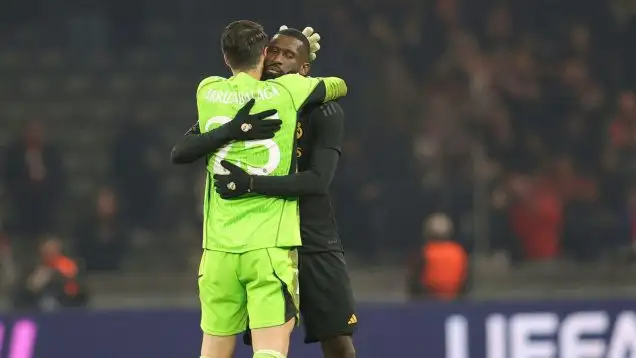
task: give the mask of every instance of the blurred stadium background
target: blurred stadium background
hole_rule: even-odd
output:
[[[282,24],[296,27],[313,26],[323,37],[313,75],[340,75],[349,82],[350,94],[342,103],[347,113],[346,141],[333,195],[356,295],[374,328],[365,328],[364,314],[360,317],[362,345],[357,349],[375,358],[390,341],[370,338],[388,317],[421,317],[421,342],[445,339],[442,313],[458,312],[482,326],[487,313],[552,312],[560,318],[581,311],[605,312],[612,322],[623,312],[636,312],[636,27],[636,6],[632,1],[576,0],[348,0],[249,2],[109,0],[3,0],[0,15],[0,303],[6,336],[28,337],[28,327],[77,327],[79,333],[103,323],[114,330],[128,322],[134,327],[163,324],[153,313],[145,319],[144,309],[161,309],[176,331],[190,322],[195,356],[199,337],[196,319],[189,317],[196,308],[195,273],[200,253],[200,210],[203,166],[174,167],[169,164],[170,147],[196,119],[194,95],[197,83],[207,75],[226,73],[217,40],[224,25],[237,18],[260,21],[271,34]],[[414,265],[431,235],[455,241],[470,255],[465,290],[440,311],[436,303],[406,303],[435,300],[434,295],[414,295],[413,285],[425,284]],[[76,356],[58,348],[50,337],[36,344],[36,357]],[[51,276],[42,257],[57,253],[59,247],[72,263],[56,266]],[[138,346],[127,353],[104,350],[93,356],[130,357],[147,352]],[[431,216],[451,222],[433,235],[426,223]],[[79,306],[72,313],[50,316],[38,312],[60,309]],[[441,347],[439,357],[469,358]],[[119,310],[111,315],[77,312],[83,310]],[[154,356],[171,357],[185,353],[165,349]],[[636,357],[636,341],[629,353],[597,356]],[[0,355],[22,356],[0,346]],[[497,357],[529,357],[521,351]],[[476,306],[467,301],[506,302]],[[419,357],[420,352],[403,351],[403,357]],[[496,357],[489,355],[472,350],[470,357]],[[80,271],[69,276],[74,263]]]

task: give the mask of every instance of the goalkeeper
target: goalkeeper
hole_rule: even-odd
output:
[[[305,106],[324,102],[346,95],[346,84],[338,78],[313,79],[295,75],[284,76],[270,81],[260,81],[268,38],[260,25],[250,21],[235,21],[225,28],[221,41],[225,61],[234,74],[231,78],[211,77],[202,81],[197,91],[197,101],[199,116],[198,126],[202,136],[218,128],[229,133],[233,139],[259,137],[258,120],[280,128],[272,138],[245,142],[232,141],[208,157],[206,193],[204,203],[204,225],[203,254],[199,270],[199,288],[202,313],[201,326],[204,333],[201,354],[205,358],[231,358],[235,345],[235,336],[248,328],[252,331],[254,358],[284,358],[287,354],[290,336],[298,311],[297,289],[298,285],[296,247],[300,246],[300,233],[297,200],[273,197],[247,196],[234,200],[224,200],[214,190],[214,176],[229,173],[219,164],[224,160],[240,167],[253,175],[266,176],[280,176],[295,172],[295,138],[297,113]],[[249,106],[261,112],[255,116],[249,114]],[[238,112],[246,103],[248,107]],[[244,117],[238,121],[237,114]]]

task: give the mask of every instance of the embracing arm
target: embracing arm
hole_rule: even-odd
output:
[[[176,143],[171,152],[171,162],[174,164],[188,164],[217,151],[219,149],[230,142],[229,129],[229,123],[222,126],[207,133],[201,134],[198,122],[187,131],[180,141]]]
[[[348,90],[346,82],[342,79],[337,77],[326,77],[322,78],[304,77],[298,74],[289,74],[269,81],[280,85],[287,90],[291,96],[296,110],[301,111],[306,105],[318,105],[341,98],[347,95]]]
[[[251,191],[259,194],[271,196],[298,196],[327,193],[335,174],[340,156],[344,130],[344,113],[340,105],[335,102],[329,102],[313,110],[310,121],[315,127],[315,135],[309,170],[284,176],[251,176]]]
[[[346,83],[343,79],[336,77],[327,77],[323,78],[314,78],[319,81],[317,85],[309,95],[304,104],[320,104],[335,100],[347,95],[348,89]]]
[[[217,128],[202,134],[198,122],[188,130],[182,139],[173,148],[171,154],[171,162],[174,164],[183,164],[190,163],[217,151],[223,146],[234,140],[255,140],[272,138],[279,129],[282,122],[278,119],[266,119],[276,113],[276,110],[272,109],[252,114],[249,113],[255,103],[255,99],[252,98],[243,105],[238,111],[233,119]]]

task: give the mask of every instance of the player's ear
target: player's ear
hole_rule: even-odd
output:
[[[228,60],[226,55],[225,54],[223,55],[224,61],[226,65],[227,66],[231,68],[231,67]]]
[[[264,66],[264,65],[266,57],[267,50],[266,49],[268,48],[265,48],[261,54],[260,59],[260,63],[263,68]]]
[[[303,76],[307,76],[309,73],[311,68],[311,64],[309,62],[305,62],[300,68],[299,70],[299,74]]]

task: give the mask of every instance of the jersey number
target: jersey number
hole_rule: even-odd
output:
[[[246,171],[252,175],[267,175],[271,173],[279,166],[281,159],[280,149],[277,143],[271,139],[266,139],[264,140],[255,140],[243,142],[246,148],[250,148],[258,146],[264,146],[268,151],[268,162],[262,167],[254,167],[247,165]],[[219,163],[226,158],[231,148],[235,143],[230,143],[220,148],[216,154],[216,158],[213,169],[214,174],[219,174],[224,175],[230,173]],[[233,119],[225,116],[217,116],[207,120],[205,127],[206,132],[210,130],[215,125],[223,125],[231,121]],[[266,118],[269,119],[279,119],[278,113]],[[240,166],[240,162],[236,164]]]

